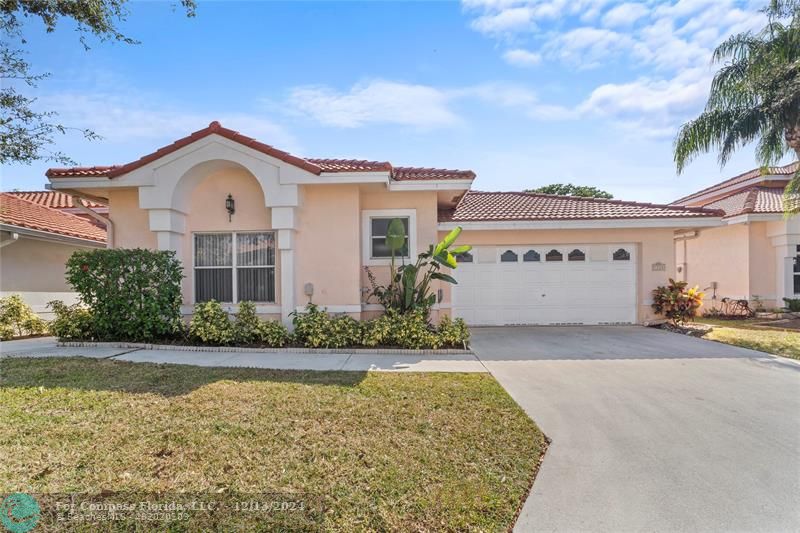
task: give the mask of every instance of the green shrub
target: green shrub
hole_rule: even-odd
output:
[[[427,322],[426,316],[424,311],[420,309],[394,317],[392,336],[392,344],[408,349],[439,349],[442,345],[441,340]]]
[[[61,301],[56,300],[48,303],[48,307],[54,312],[55,318],[49,324],[50,332],[61,340],[91,340],[95,338],[94,329],[94,321],[91,312],[86,308],[79,304],[67,305]]]
[[[14,294],[0,299],[0,340],[8,340],[16,336],[35,335],[39,335],[47,332],[47,322],[42,319],[37,315],[33,311],[18,294]]]
[[[234,343],[235,339],[236,331],[227,314],[222,308],[218,301],[213,300],[196,304],[194,308],[194,313],[189,326],[189,336],[191,340],[200,342],[204,344],[227,346]]]
[[[343,348],[360,344],[362,332],[362,328],[358,321],[347,315],[343,315],[332,317],[324,310],[313,304],[308,304],[304,312],[293,312],[292,314],[295,331],[293,336],[294,342],[310,348]]]
[[[470,333],[468,328],[464,321],[460,318],[452,319],[446,315],[441,318],[437,331],[438,336],[443,347],[454,348],[465,348],[469,341],[470,337]]]
[[[377,318],[361,322],[361,335],[360,344],[366,347],[388,346],[393,344],[394,326],[396,314],[394,311],[390,310],[384,314]]]
[[[236,344],[253,345],[263,345],[271,347],[281,347],[286,345],[289,335],[288,331],[281,323],[274,321],[263,321],[258,318],[256,314],[256,307],[254,303],[246,301],[241,303],[233,325],[234,335],[234,341]]]
[[[258,330],[260,321],[256,314],[256,308],[254,302],[242,302],[239,306],[239,311],[235,316],[235,321],[233,325],[233,339],[236,344],[255,344],[259,342],[259,334]]]
[[[800,299],[787,298],[783,298],[783,300],[786,304],[786,308],[791,312],[800,312]]]
[[[265,321],[261,321],[258,326],[258,332],[259,344],[265,345],[265,346],[277,348],[286,346],[289,341],[290,335],[286,327],[278,321],[267,320]]]
[[[146,341],[173,336],[180,328],[180,320],[182,267],[172,251],[157,251],[142,249],[102,249],[75,252],[67,262],[67,280],[79,294],[81,301],[91,310],[96,335],[102,340]]]
[[[671,320],[675,324],[680,324],[695,318],[697,312],[702,305],[702,300],[705,294],[700,291],[698,287],[687,289],[687,282],[670,279],[668,285],[658,287],[652,291],[653,301],[652,307],[657,314],[660,314]]]

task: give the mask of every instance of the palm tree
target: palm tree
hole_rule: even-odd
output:
[[[736,149],[757,140],[756,155],[759,164],[764,167],[776,164],[791,151],[800,159],[800,0],[772,0],[764,11],[768,17],[768,25],[757,33],[746,32],[731,36],[716,48],[711,62],[723,65],[714,77],[705,109],[701,115],[681,127],[674,144],[674,158],[679,174],[697,154],[717,151],[720,165],[724,166]],[[786,212],[800,212],[800,168],[786,188]]]

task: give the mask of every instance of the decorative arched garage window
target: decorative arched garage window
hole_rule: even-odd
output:
[[[526,262],[539,262],[540,260],[540,255],[537,251],[533,250],[528,250],[523,256],[523,261]]]
[[[579,249],[575,249],[568,253],[568,261],[585,261],[585,253]]]
[[[514,252],[510,250],[506,250],[500,257],[501,258],[501,262],[517,262],[518,260],[518,255]]]
[[[469,252],[465,252],[458,254],[455,256],[458,263],[472,263],[473,261],[473,255]]]
[[[629,261],[630,259],[630,253],[626,250],[622,248],[616,250],[613,254],[613,260],[616,261]]]
[[[563,254],[557,250],[553,249],[546,254],[546,261],[548,262],[559,261],[563,261]]]

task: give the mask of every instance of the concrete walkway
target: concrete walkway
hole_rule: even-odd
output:
[[[708,341],[641,327],[473,328],[473,346],[482,362],[552,441],[530,495],[516,525],[516,531],[703,532],[742,531],[800,531],[800,364],[788,359]]]
[[[180,364],[201,366],[244,367],[274,369],[376,371],[424,372],[488,372],[474,354],[408,355],[393,355],[382,353],[353,353],[349,352],[325,354],[235,352],[199,352],[98,347],[59,347],[53,337],[0,342],[0,357],[52,357],[81,356],[95,358],[112,358],[119,361]]]

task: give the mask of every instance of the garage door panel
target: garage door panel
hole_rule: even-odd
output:
[[[496,249],[492,257],[490,246],[482,256],[486,262],[460,264],[456,274],[460,284],[453,287],[453,314],[474,325],[533,324],[599,324],[635,322],[636,296],[636,270],[634,261],[612,261],[606,245],[592,245],[591,259],[584,262],[501,262]],[[557,249],[590,248],[573,245],[555,245],[539,246],[533,245],[525,249]],[[633,251],[634,245],[621,245]],[[613,244],[614,249],[622,246]]]

